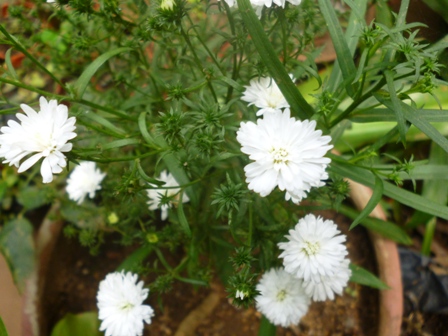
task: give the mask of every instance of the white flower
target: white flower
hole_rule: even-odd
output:
[[[349,260],[344,258],[336,268],[332,276],[324,275],[326,276],[320,276],[317,282],[312,280],[307,282],[305,280],[303,284],[306,294],[313,298],[314,301],[323,301],[327,299],[334,300],[334,293],[341,295],[343,290],[347,285],[349,279],[351,275],[351,271],[349,267]]]
[[[125,274],[124,272],[115,272],[107,275],[105,279],[100,282],[97,297],[97,304],[99,311],[99,318],[102,322],[99,331],[105,331],[105,336],[137,336],[143,334],[144,322],[150,324],[154,313],[153,309],[148,305],[142,305],[143,301],[147,298],[149,290],[143,287],[143,281],[137,282],[138,276],[129,272]]]
[[[245,166],[246,180],[249,189],[258,193],[263,197],[268,196],[277,185],[281,191],[286,191],[285,200],[291,199],[297,204],[312,187],[319,187],[325,184],[320,180],[326,180],[328,176],[325,170],[331,159],[323,157],[332,146],[327,144],[331,141],[331,136],[322,136],[321,130],[315,130],[316,122],[307,120],[301,121],[290,117],[290,112],[288,108],[284,112],[265,114],[264,119],[258,119],[256,124],[252,122],[242,122],[236,138],[242,146],[241,151],[249,155],[250,159],[255,161]]]
[[[283,263],[285,271],[307,282],[312,281],[318,284],[322,276],[326,276],[330,277],[335,276],[336,272],[339,268],[340,264],[348,252],[344,243],[346,239],[346,235],[339,235],[340,231],[337,229],[337,225],[332,220],[325,220],[312,214],[308,214],[297,223],[294,229],[290,230],[287,236],[288,242],[278,243],[280,249],[284,250],[279,257],[283,259]]]
[[[301,0],[251,0],[251,3],[254,5],[263,6],[263,5],[269,8],[273,5],[271,4],[273,3],[283,8],[285,7],[286,1],[290,2],[293,5],[299,5],[301,2]]]
[[[273,324],[287,327],[292,324],[296,325],[307,312],[309,307],[310,299],[305,293],[302,285],[302,281],[294,277],[282,269],[271,269],[262,276],[256,288],[260,293],[256,298],[256,308]]]
[[[81,162],[79,166],[75,167],[70,176],[67,180],[67,185],[66,190],[69,196],[69,199],[73,200],[77,202],[77,204],[81,204],[84,200],[88,194],[90,198],[94,198],[96,191],[101,189],[101,183],[106,174],[101,172],[96,166],[95,162]]]
[[[242,290],[237,290],[235,294],[235,297],[241,299],[239,300],[244,300],[244,298],[249,294],[246,291]]]
[[[163,10],[168,11],[172,11],[175,5],[175,1],[173,0],[162,0],[161,5],[160,3],[160,8]]]
[[[180,190],[180,188],[170,188],[168,189],[147,189],[147,194],[149,198],[148,205],[149,205],[149,209],[153,211],[159,208],[161,209],[161,219],[166,220],[168,216],[168,209],[172,207],[173,203],[178,202]],[[157,179],[164,182],[163,188],[170,187],[175,187],[179,186],[179,185],[171,173],[167,173],[165,169]],[[162,197],[174,197],[174,200],[165,205],[160,203]],[[185,192],[182,197],[182,203],[185,203],[189,201],[188,197]]]
[[[55,0],[46,0],[47,3],[55,3]]]
[[[266,113],[270,113],[281,112],[283,108],[288,108],[290,107],[288,103],[277,85],[273,79],[268,77],[269,78],[260,78],[251,80],[249,86],[245,86],[246,90],[245,90],[241,99],[249,103],[249,106],[254,105],[260,109],[256,115],[260,116]]]
[[[53,174],[60,173],[66,165],[65,155],[61,152],[69,152],[72,148],[72,144],[66,142],[77,136],[74,132],[76,119],[74,117],[68,118],[68,108],[64,105],[58,105],[56,100],[47,101],[44,97],[40,97],[40,109],[39,113],[27,105],[23,104],[20,105],[25,114],[19,113],[16,116],[22,124],[12,120],[8,121],[8,126],[1,127],[0,142],[0,156],[6,159],[2,162],[17,166],[19,173],[26,171],[38,161],[43,158],[40,171],[43,178],[43,183],[48,183],[53,181]],[[28,158],[20,164],[20,160],[34,153]]]

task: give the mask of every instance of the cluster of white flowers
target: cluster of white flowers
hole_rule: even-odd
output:
[[[105,331],[105,336],[142,336],[145,322],[149,325],[154,314],[153,309],[148,305],[143,305],[143,301],[147,298],[149,291],[147,288],[143,288],[143,281],[137,282],[138,277],[136,274],[120,272],[115,272],[107,275],[105,279],[100,282],[99,289],[97,295],[97,306],[99,310],[99,319],[103,321],[100,326],[100,331]]]
[[[315,301],[333,300],[335,293],[341,295],[344,288],[347,284],[351,274],[349,267],[349,260],[345,258],[348,253],[344,243],[346,239],[345,235],[339,235],[340,232],[334,222],[309,214],[300,220],[293,230],[286,236],[287,242],[278,244],[280,249],[284,250],[280,256],[283,260],[284,269],[272,269],[263,275],[256,289],[261,293],[256,298],[257,309],[262,313],[274,324],[286,327],[292,324],[298,324],[302,316],[306,314],[311,299]]]
[[[6,159],[2,162],[17,166],[19,173],[24,172],[43,158],[40,171],[43,179],[43,183],[50,183],[53,179],[53,174],[61,173],[63,168],[66,167],[66,158],[63,152],[69,152],[72,148],[72,144],[67,142],[77,136],[74,132],[76,119],[74,117],[68,118],[68,108],[64,105],[58,105],[56,100],[47,101],[43,96],[39,101],[41,111],[37,112],[29,106],[24,104],[19,105],[26,114],[19,113],[15,115],[21,123],[9,119],[7,126],[1,127],[0,132],[0,156]],[[21,163],[19,162],[26,157],[29,157]]]
[[[302,0],[250,0],[251,4],[256,12],[259,18],[261,17],[261,13],[264,6],[268,8],[270,8],[271,7],[273,3],[278,6],[284,8],[286,4],[286,2],[288,2],[293,5],[298,5],[300,4]],[[236,0],[225,0],[225,1],[229,6],[230,7],[237,7],[237,4]]]
[[[94,198],[96,191],[101,189],[101,185],[100,185],[106,174],[101,172],[100,170],[96,168],[96,164],[93,162],[81,162],[72,172],[67,180],[67,185],[66,190],[71,200],[76,201],[78,205],[82,204],[82,203],[87,195],[91,198]]]
[[[308,214],[298,222],[294,229],[290,230],[286,237],[289,241],[278,244],[279,248],[283,250],[279,257],[283,259],[285,271],[303,280],[304,286],[308,295],[312,296],[315,301],[323,301],[327,299],[334,299],[334,293],[338,294],[342,294],[342,289],[347,285],[351,272],[348,266],[350,262],[345,258],[348,254],[345,244],[346,236],[341,234],[334,222],[330,220],[324,220],[311,214]]]
[[[161,208],[161,219],[166,220],[168,216],[168,209],[175,205],[179,200],[180,192],[180,188],[175,188],[179,186],[179,185],[172,174],[164,170],[157,179],[164,182],[163,189],[161,188],[147,189],[147,194],[149,199],[148,204],[151,211]],[[161,203],[161,199],[164,197],[169,197],[174,199],[168,203],[164,204]],[[185,203],[189,201],[189,198],[185,192],[182,196],[182,203]]]

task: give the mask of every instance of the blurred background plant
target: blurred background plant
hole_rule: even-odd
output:
[[[151,272],[159,276],[149,285],[153,294],[169,291],[172,281],[183,281],[195,286],[206,286],[218,274],[232,299],[244,292],[244,299],[234,301],[243,306],[253,305],[257,275],[280,264],[277,244],[294,224],[311,209],[333,209],[351,218],[354,225],[361,224],[401,244],[410,244],[409,231],[418,226],[424,230],[422,253],[429,254],[437,218],[448,219],[447,196],[448,121],[446,88],[439,56],[446,47],[446,40],[427,43],[417,36],[421,24],[405,22],[409,1],[403,0],[397,14],[391,12],[384,0],[376,0],[376,20],[366,23],[365,14],[372,3],[366,0],[337,2],[305,0],[298,6],[264,8],[259,20],[246,0],[237,0],[240,10],[229,7],[226,2],[168,1],[61,0],[53,4],[37,1],[10,4],[0,27],[0,45],[4,53],[4,62],[0,70],[0,118],[2,126],[18,112],[22,102],[36,108],[39,95],[69,106],[69,114],[76,117],[77,137],[72,140],[73,150],[67,154],[69,169],[56,176],[52,184],[42,184],[38,165],[21,174],[5,164],[1,166],[0,195],[0,248],[8,261],[17,284],[22,287],[34,263],[33,224],[45,218],[65,220],[64,234],[76,238],[94,254],[98,254],[106,235],[118,234],[117,244],[138,247],[121,268],[143,274]],[[248,162],[235,137],[241,121],[256,121],[256,109],[239,99],[252,78],[271,77],[279,84],[295,118],[316,120],[319,129],[331,136],[335,151],[326,155],[333,160],[328,168],[329,178],[324,188],[312,189],[307,200],[298,205],[284,200],[283,193],[277,190],[264,198],[248,190],[243,168]],[[93,161],[106,176],[94,199],[87,199],[80,205],[68,198],[65,189],[68,174],[79,161]],[[175,204],[168,211],[168,219],[162,222],[160,211],[149,211],[147,190],[164,190],[159,176],[163,170],[169,171],[180,185],[180,193],[162,200],[162,204]],[[346,178],[373,188],[373,196],[365,209],[359,212],[346,200],[349,189]],[[323,49],[318,40],[330,36],[338,61],[315,64]],[[370,220],[367,216],[379,202],[391,213],[391,221]],[[145,264],[145,257],[153,253],[160,261],[155,267]],[[430,152],[420,150],[417,140],[431,140]],[[366,275],[363,284],[381,287],[373,275]],[[436,0],[425,1],[446,16],[446,10]],[[176,257],[177,265],[167,262],[170,255]],[[183,203],[178,197],[189,197],[189,203]]]

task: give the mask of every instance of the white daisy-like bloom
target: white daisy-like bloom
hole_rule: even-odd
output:
[[[299,5],[301,2],[301,0],[251,0],[251,3],[254,5],[263,6],[263,5],[269,8],[274,4],[280,7],[284,8],[287,1],[293,5]]]
[[[251,80],[249,86],[245,86],[246,90],[245,90],[241,99],[249,103],[249,106],[254,105],[260,109],[256,114],[257,116],[261,116],[265,114],[281,112],[285,108],[289,108],[290,106],[277,85],[273,79],[269,77],[263,77]]]
[[[258,193],[263,197],[269,195],[277,185],[281,191],[286,191],[285,200],[292,199],[294,203],[299,203],[309,190],[313,187],[319,187],[324,185],[323,180],[327,179],[326,167],[332,161],[324,156],[333,146],[328,144],[331,140],[331,136],[323,136],[321,131],[315,129],[316,122],[307,120],[301,121],[290,117],[290,112],[287,108],[284,112],[265,114],[263,118],[258,119],[256,124],[252,122],[242,122],[237,134],[237,141],[242,145],[241,151],[249,156],[253,162],[245,166],[246,181],[249,189]]]
[[[99,331],[105,331],[105,336],[139,336],[143,334],[144,322],[150,324],[154,313],[153,309],[148,305],[142,305],[143,301],[147,298],[149,290],[143,287],[143,280],[137,283],[138,275],[136,274],[120,272],[115,272],[107,275],[105,279],[100,282],[97,297],[97,306],[99,310],[99,318],[102,322]]]
[[[324,301],[328,299],[334,300],[334,294],[342,295],[343,289],[347,286],[351,273],[349,266],[350,261],[344,258],[336,268],[332,276],[324,275],[326,276],[320,276],[317,282],[312,280],[307,282],[305,281],[303,282],[303,286],[307,295],[309,295],[315,301]]]
[[[161,210],[161,219],[166,220],[168,216],[168,209],[178,202],[180,194],[180,188],[159,189],[157,188],[155,189],[147,189],[147,194],[149,199],[148,204],[150,210],[154,211],[160,208]],[[177,182],[172,174],[164,170],[157,179],[166,183],[162,187],[175,187],[179,186],[178,182]],[[172,201],[167,204],[160,204],[162,197],[175,197]],[[182,198],[182,203],[185,203],[189,201],[189,199],[186,193],[183,193]]]
[[[302,317],[307,313],[310,302],[310,297],[306,294],[302,285],[302,281],[294,277],[282,269],[276,269],[272,268],[263,275],[256,287],[260,294],[255,298],[257,310],[263,314],[271,323],[285,327],[292,325],[297,325]]]
[[[41,111],[37,112],[29,106],[24,104],[20,105],[25,114],[21,113],[15,115],[21,124],[13,120],[9,120],[7,126],[1,127],[0,132],[0,157],[6,159],[2,162],[17,166],[19,173],[24,172],[43,158],[40,171],[43,178],[43,183],[50,183],[53,179],[53,174],[61,173],[66,164],[66,158],[63,152],[69,152],[72,148],[72,144],[66,142],[76,137],[75,128],[76,117],[68,118],[68,107],[62,104],[58,105],[56,100],[47,101],[43,96],[39,99]],[[19,162],[26,157],[29,157],[21,163]]]
[[[96,166],[95,162],[81,162],[71,173],[67,181],[66,190],[70,199],[77,202],[78,205],[83,204],[82,203],[87,195],[93,199],[96,191],[101,189],[101,183],[104,178],[106,174],[101,172]]]
[[[348,253],[345,244],[346,236],[341,234],[334,222],[330,220],[323,220],[322,217],[317,217],[312,214],[308,214],[297,223],[294,229],[289,230],[289,235],[285,235],[288,241],[277,244],[283,251],[278,258],[283,258],[283,263],[285,271],[307,282],[312,281],[316,283],[320,282],[321,277],[325,276],[330,277],[335,276],[336,272],[339,268],[341,262]]]

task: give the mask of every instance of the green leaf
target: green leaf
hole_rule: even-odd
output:
[[[1,317],[0,318],[0,336],[8,336],[8,333],[5,326],[3,321]]]
[[[69,313],[64,316],[56,325],[51,332],[51,336],[78,336],[82,335],[95,336],[101,336],[104,334],[99,331],[100,324],[97,312],[85,312],[78,314],[73,314]]]
[[[404,230],[395,224],[390,222],[375,218],[367,217],[361,220],[361,224],[368,229],[376,232],[396,242],[401,244],[408,245],[412,244],[412,240],[407,234]],[[339,212],[350,218],[354,219],[359,216],[359,212],[345,205],[340,205]]]
[[[448,141],[436,128],[423,118],[420,115],[417,109],[402,102],[401,103],[402,108],[405,113],[405,118],[424,133],[442,148],[446,152],[448,153]]]
[[[344,79],[348,83],[346,87],[347,92],[352,98],[356,94],[355,90],[351,84],[357,72],[352,53],[348,45],[339,22],[333,5],[330,0],[318,0],[319,5],[322,14],[325,20],[337,55],[338,63]]]
[[[381,290],[386,290],[390,288],[376,276],[365,269],[353,264],[350,264],[349,266],[352,273],[350,280],[352,282],[367,286]]]
[[[357,225],[371,213],[377,205],[381,199],[383,194],[383,182],[379,176],[375,175],[375,186],[371,197],[367,204],[357,217],[355,219],[349,228],[352,229]]]
[[[102,117],[95,113],[90,111],[86,111],[82,116],[92,120],[98,123],[106,129],[113,133],[114,134],[119,137],[124,137],[126,136],[126,132],[120,128],[116,126],[111,122],[103,117]]]
[[[154,148],[158,148],[154,139],[150,133],[149,132],[146,125],[146,112],[141,112],[138,119],[138,124],[141,134],[148,145],[149,145]]]
[[[5,61],[7,68],[9,72],[13,78],[14,79],[18,81],[19,80],[14,67],[12,64],[11,59],[11,54],[12,48],[9,48],[5,54]]]
[[[275,336],[276,334],[276,326],[270,322],[269,321],[265,316],[262,316],[261,323],[260,321],[260,326],[258,334],[258,336]]]
[[[118,267],[116,270],[118,272],[124,271],[126,272],[131,271],[131,272],[135,270],[135,268],[140,266],[148,256],[152,253],[153,249],[153,245],[143,245],[134,251],[128,256],[126,258]]]
[[[111,50],[103,54],[93,61],[83,72],[74,85],[75,91],[78,95],[78,98],[81,99],[91,79],[100,67],[107,61],[111,58],[119,54],[127,51],[131,51],[132,49],[128,47],[116,48],[118,49]]]
[[[372,108],[370,109],[364,110],[358,113],[350,115],[349,119],[354,122],[359,123],[365,123],[385,121],[396,121],[395,113],[391,109],[387,108]],[[424,119],[428,122],[448,122],[448,110],[421,109],[416,110],[420,117]]]
[[[33,236],[33,228],[30,222],[23,218],[18,218],[6,223],[6,224],[0,232],[0,249],[6,260],[11,271],[14,281],[21,292],[24,288],[25,282],[32,273],[35,265],[35,256]]]
[[[448,207],[436,203],[426,199],[421,196],[400,188],[387,182],[383,182],[384,186],[384,195],[392,198],[401,203],[417,210],[429,213],[437,217],[448,219]],[[342,162],[336,155],[329,154],[333,161],[329,169],[330,171],[343,177],[351,179],[357,182],[372,188],[374,187],[374,177],[372,173],[357,166]]]
[[[262,26],[249,0],[237,0],[238,6],[243,20],[252,38],[252,40],[264,64],[268,70],[271,76],[277,84],[290,106],[292,111],[301,119],[309,119],[314,113],[314,109],[308,104],[290,78],[264,31]]]
[[[141,140],[137,139],[129,138],[131,139],[122,139],[113,141],[103,145],[101,147],[102,150],[108,150],[126,146],[131,145],[139,144]]]
[[[397,96],[395,86],[393,74],[390,70],[386,70],[384,73],[386,80],[392,106],[392,112],[394,112],[396,119],[400,137],[400,141],[404,144],[406,143],[406,133],[408,129],[404,115],[404,113],[401,107],[400,100]],[[382,103],[385,100],[383,99],[378,100]],[[376,97],[381,97],[378,95],[373,95]]]
[[[183,203],[182,201],[183,195],[181,191],[180,198],[178,204],[177,213],[179,221],[180,224],[182,229],[188,237],[191,237],[191,230],[188,222],[183,209]]]
[[[146,174],[141,166],[140,160],[136,158],[135,163],[137,165],[137,169],[141,178],[147,182],[151,184],[156,184],[154,185],[161,186],[165,184],[165,182],[163,181],[161,181],[154,178],[152,178]]]
[[[52,199],[54,190],[50,187],[46,186],[36,187],[38,186],[28,186],[21,189],[17,196],[18,202],[27,210],[35,209],[43,205],[50,203]]]

